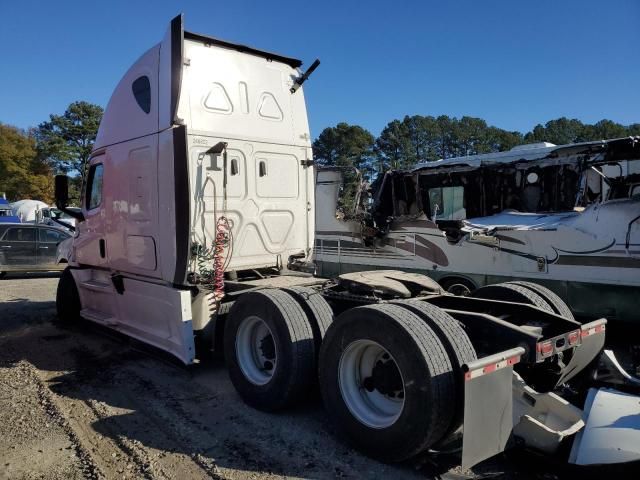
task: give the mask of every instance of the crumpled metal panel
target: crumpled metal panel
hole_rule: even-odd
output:
[[[579,465],[591,465],[623,463],[640,461],[640,397],[610,389],[590,389],[586,400],[584,412],[585,427],[575,438],[568,462]]]

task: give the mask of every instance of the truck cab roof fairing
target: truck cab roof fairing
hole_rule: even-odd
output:
[[[183,27],[181,14],[173,19],[162,41],[143,54],[126,72],[115,89],[104,112],[94,147],[94,151],[104,147],[161,131],[171,127],[177,123],[177,113],[182,72]],[[149,78],[151,106],[147,114],[135,100],[133,83],[144,75]]]
[[[158,58],[160,46],[156,45],[143,54],[126,72],[114,90],[104,112],[93,148],[94,152],[107,146],[158,132],[159,99],[158,94]],[[136,80],[147,77],[150,91],[150,100],[148,114],[136,100],[134,85]]]
[[[140,57],[127,71],[114,91],[106,108],[94,147],[94,151],[109,145],[157,132],[182,124],[183,120],[178,117],[178,111],[182,81],[185,38],[190,40],[233,50],[265,58],[270,61],[280,62],[296,69],[303,64],[300,60],[207,36],[196,33],[184,31],[183,14],[172,19],[161,43],[153,47]],[[142,75],[148,76],[151,84],[151,110],[146,116],[136,103],[132,93],[132,83]]]

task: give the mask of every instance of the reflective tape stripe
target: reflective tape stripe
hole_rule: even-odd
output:
[[[602,325],[598,325],[594,327],[584,330],[581,331],[581,336],[582,338],[595,334],[599,333],[603,333],[605,330],[605,326],[603,323]]]
[[[504,360],[484,366],[484,367],[469,371],[465,373],[465,382],[472,379],[483,375],[488,374],[500,369],[512,366],[520,361],[520,356],[514,356]]]

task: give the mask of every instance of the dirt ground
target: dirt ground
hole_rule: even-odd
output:
[[[470,472],[462,472],[425,456],[403,465],[389,466],[371,460],[350,449],[329,424],[319,399],[283,414],[265,414],[245,406],[234,391],[222,361],[214,361],[188,368],[178,365],[158,352],[89,324],[71,328],[55,325],[55,290],[58,280],[56,275],[17,276],[0,280],[0,478],[25,479],[127,478],[164,479],[222,478],[226,479],[299,477],[306,478],[465,478],[473,477],[556,478],[550,471],[530,473],[531,461],[523,466],[504,456],[483,463]]]

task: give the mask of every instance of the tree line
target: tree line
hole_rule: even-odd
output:
[[[422,162],[433,161],[438,159],[508,150],[514,145],[547,141],[558,145],[640,134],[640,123],[625,126],[609,120],[602,120],[594,124],[586,124],[576,119],[560,118],[536,126],[529,132],[510,131],[491,126],[483,119],[466,116],[459,118],[442,115],[437,117],[414,115],[390,121],[377,138],[363,127],[342,122],[324,129],[313,143],[315,160],[321,165],[347,167],[344,172],[352,172],[354,166],[371,179],[378,173],[391,169],[405,169]],[[85,166],[93,147],[103,110],[100,106],[82,101],[73,102],[61,115],[54,114],[36,127],[25,130],[0,122],[0,194],[4,193],[10,201],[26,198],[38,199],[49,203],[53,202],[53,174],[64,173],[71,175],[71,198],[79,198],[79,190]],[[356,180],[354,173],[346,173],[348,184]]]
[[[92,150],[103,111],[101,106],[82,101],[71,103],[62,115],[51,114],[48,121],[41,122],[37,127],[24,130],[11,125],[0,123],[0,195],[4,193],[9,201],[14,201],[27,198],[40,200],[49,204],[53,203],[53,176],[58,173],[71,174],[70,197],[78,199],[83,170]]]
[[[346,167],[355,167],[372,179],[376,174],[391,169],[407,169],[419,163],[454,157],[504,151],[521,144],[548,142],[558,145],[634,135],[640,135],[640,123],[625,126],[606,119],[593,124],[585,124],[579,120],[562,117],[536,126],[529,132],[510,131],[491,126],[483,119],[466,116],[459,118],[442,115],[438,117],[416,115],[390,121],[377,138],[361,126],[339,123],[334,127],[326,127],[313,143],[315,161],[320,165]]]

